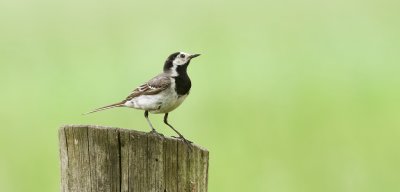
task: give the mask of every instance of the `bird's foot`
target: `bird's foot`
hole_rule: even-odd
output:
[[[193,142],[189,140],[188,140],[181,135],[179,137],[173,136],[171,137],[182,140],[188,147],[192,152],[192,144]]]
[[[153,128],[149,133],[151,134],[155,134],[159,136],[164,137],[164,135],[158,132]]]

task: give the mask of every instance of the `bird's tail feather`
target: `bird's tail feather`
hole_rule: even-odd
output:
[[[82,114],[85,115],[101,111],[108,109],[114,108],[116,107],[120,107],[124,106],[124,102],[120,102],[116,103],[102,107],[95,109],[89,112]]]

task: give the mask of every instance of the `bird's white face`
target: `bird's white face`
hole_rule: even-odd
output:
[[[183,65],[189,62],[191,58],[191,54],[186,53],[182,52],[180,52],[175,58],[173,61],[173,65]]]

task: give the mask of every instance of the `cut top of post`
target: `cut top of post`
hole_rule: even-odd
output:
[[[207,191],[208,175],[208,168],[209,152],[205,149],[193,144],[191,151],[183,141],[178,139],[165,137],[152,133],[147,133],[125,129],[108,127],[85,125],[68,125],[60,128],[59,133],[60,149],[61,171],[61,192],[109,191],[141,191],[170,192],[181,191],[200,192]]]

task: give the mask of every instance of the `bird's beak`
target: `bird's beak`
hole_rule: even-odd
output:
[[[189,56],[190,58],[190,59],[200,56],[200,54],[194,54]]]

